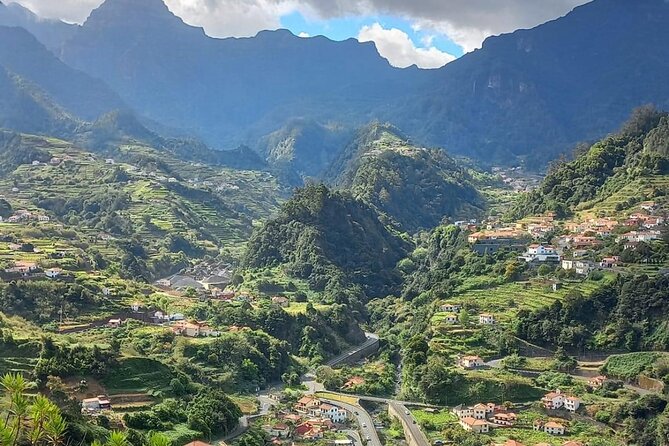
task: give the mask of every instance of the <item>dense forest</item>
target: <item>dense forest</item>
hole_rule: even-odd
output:
[[[609,196],[634,180],[647,176],[665,174],[669,173],[669,160],[667,156],[667,146],[669,142],[669,114],[649,106],[636,109],[632,116],[619,132],[595,144],[588,149],[581,148],[575,152],[576,158],[572,161],[558,161],[553,164],[539,188],[521,197],[510,213],[511,218],[516,219],[549,211],[553,211],[560,217],[570,216],[576,206],[591,200]]]
[[[669,310],[669,278],[665,276],[652,277],[642,276],[627,277],[619,276],[614,283],[603,285],[589,296],[571,295],[563,302],[558,301],[546,308],[539,309],[533,312],[520,311],[516,328],[519,337],[541,345],[556,346],[583,351],[590,349],[612,349],[619,348],[631,351],[644,350],[666,350],[669,346],[669,327],[666,320],[666,315]]]
[[[295,277],[308,280],[311,289],[324,292],[333,302],[346,303],[389,294],[399,286],[401,278],[395,269],[396,264],[407,254],[410,243],[388,229],[380,220],[376,212],[367,205],[343,192],[333,192],[323,185],[312,185],[296,191],[295,195],[283,205],[279,215],[251,236],[244,261],[245,267],[256,268],[284,265],[289,274]]]

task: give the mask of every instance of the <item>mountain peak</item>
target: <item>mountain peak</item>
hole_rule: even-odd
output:
[[[97,8],[92,11],[84,26],[97,28],[116,27],[130,27],[135,28],[140,27],[150,27],[153,25],[158,25],[162,26],[169,25],[176,26],[181,25],[185,26],[184,22],[178,17],[173,14],[162,0],[107,0]]]

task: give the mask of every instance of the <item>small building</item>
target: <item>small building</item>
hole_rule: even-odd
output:
[[[289,436],[290,432],[290,427],[287,425],[282,423],[278,423],[273,425],[268,429],[268,432],[271,436],[281,438],[286,438]]]
[[[50,217],[45,215],[41,215],[37,217],[39,222],[48,222],[50,221]]]
[[[594,389],[596,389],[601,388],[608,379],[606,376],[601,375],[592,378],[588,381],[588,385]]]
[[[320,408],[320,416],[327,418],[334,423],[344,423],[348,418],[348,412],[345,410],[336,406],[328,404],[321,404]]]
[[[479,315],[479,324],[484,325],[492,325],[496,324],[496,319],[494,315],[489,313],[483,313]]]
[[[517,420],[517,414],[510,412],[501,412],[493,415],[493,422],[498,425],[503,426],[509,427],[514,425]]]
[[[38,270],[38,266],[35,262],[23,261],[16,261],[12,267],[5,269],[5,272],[12,274],[20,274],[24,276],[27,276],[32,273]]]
[[[458,406],[453,407],[452,412],[459,418],[473,417],[474,413],[473,408],[468,406],[458,405]]]
[[[587,261],[576,261],[575,264],[575,270],[576,274],[584,276],[587,276],[589,273],[595,269],[595,265],[593,262]]]
[[[619,265],[620,263],[620,257],[618,256],[613,256],[611,257],[607,257],[603,258],[599,265],[601,268],[605,268],[609,269]]]
[[[122,320],[120,319],[110,319],[107,324],[108,327],[113,328],[119,328],[122,324]]]
[[[548,421],[550,422],[545,423],[543,427],[543,431],[551,435],[564,435],[566,431],[566,430],[565,426],[559,423],[552,421]]]
[[[96,396],[98,397],[84,399],[82,402],[82,412],[89,412],[87,413],[95,412],[103,410],[111,410],[111,404],[107,396],[103,395]]]
[[[112,165],[116,164],[115,163],[115,160],[111,158],[107,158],[109,159],[105,159],[105,164]]]
[[[533,262],[539,262],[543,263],[548,262],[560,262],[561,259],[555,247],[550,245],[533,244],[528,247],[526,252],[518,258],[528,263]]]
[[[172,327],[172,331],[176,334],[188,337],[212,337],[219,336],[220,332],[214,330],[207,324],[203,322],[190,322],[181,320],[176,322]]]
[[[458,313],[462,310],[460,305],[452,304],[444,304],[440,306],[440,310],[443,312],[452,313]]]
[[[290,300],[287,298],[283,296],[275,296],[271,298],[272,303],[278,305],[282,307],[286,307],[290,306]]]
[[[484,366],[484,362],[482,358],[478,356],[468,355],[469,356],[464,356],[459,359],[458,364],[461,367],[465,369],[472,369],[479,368]]]
[[[357,386],[361,385],[365,383],[365,379],[363,377],[357,376],[352,376],[342,387],[342,389],[346,390],[351,389]]]
[[[547,409],[552,410],[556,410],[562,408],[564,405],[564,396],[559,389],[554,392],[550,392],[545,395],[541,400],[542,405]]]
[[[483,433],[488,433],[490,429],[489,423],[485,420],[478,419],[471,417],[466,417],[460,419],[459,423],[464,430],[478,434]]]
[[[454,313],[447,313],[442,320],[443,323],[451,325],[457,324],[459,322],[458,315]]]
[[[484,404],[479,403],[474,406],[473,407],[473,418],[480,420],[484,420],[486,419],[487,411],[487,406]]]
[[[45,276],[49,278],[56,278],[62,275],[62,269],[58,268],[50,268],[46,270],[45,271]]]
[[[569,411],[573,413],[575,413],[579,408],[581,404],[581,400],[579,398],[571,396],[569,396],[564,398],[564,408]]]

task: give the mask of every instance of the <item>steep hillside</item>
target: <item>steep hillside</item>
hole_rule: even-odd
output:
[[[581,141],[598,139],[619,127],[633,108],[651,102],[664,109],[669,106],[669,88],[663,80],[669,77],[669,27],[669,3],[663,0],[596,0],[577,8],[565,17],[534,28],[487,39],[481,48],[438,70],[424,92],[407,106],[390,107],[389,119],[414,136],[455,152],[468,154],[487,161],[504,162],[519,157],[526,158],[531,166],[555,158],[557,154]]]
[[[24,28],[32,34],[49,49],[55,52],[59,51],[65,41],[73,35],[76,31],[77,25],[70,24],[57,20],[51,20],[38,17],[33,12],[17,3],[13,2],[5,5],[0,1],[0,26],[16,26]]]
[[[234,170],[203,165],[196,166],[145,145],[123,145],[116,149],[114,159],[103,159],[66,141],[11,133],[0,133],[0,193],[14,210],[26,209],[35,215],[45,215],[81,240],[95,240],[90,253],[100,252],[109,264],[119,262],[124,274],[136,279],[152,279],[172,272],[190,258],[200,258],[206,255],[217,256],[224,248],[228,254],[238,253],[243,243],[251,235],[253,219],[266,218],[277,209],[282,189],[269,174],[257,171]],[[49,232],[35,231],[29,237],[39,239],[41,243],[51,239]],[[18,226],[9,224],[4,230],[14,231]]]
[[[93,12],[75,36],[65,44],[62,54],[66,62],[106,81],[139,113],[164,124],[193,131],[220,147],[246,142],[248,132],[258,136],[268,134],[294,119],[308,115],[324,122],[331,118],[348,121],[362,115],[389,89],[408,88],[407,76],[419,70],[395,70],[377,52],[373,44],[362,44],[352,39],[344,42],[334,42],[322,37],[303,39],[285,31],[262,32],[252,38],[215,39],[207,37],[201,29],[189,26],[172,14],[161,0],[108,0]]]
[[[280,129],[262,138],[258,145],[258,151],[264,155],[269,163],[280,169],[295,173],[301,177],[318,177],[333,160],[351,135],[350,131],[346,128],[334,125],[328,126],[309,119],[297,119],[288,123]]]
[[[391,125],[373,124],[360,130],[329,168],[326,174],[329,181],[338,188],[350,190],[353,196],[369,204],[404,229],[412,232],[422,228],[436,227],[444,218],[471,218],[480,216],[486,202],[473,185],[471,177],[463,167],[441,150],[416,147]]]
[[[255,232],[248,244],[245,265],[251,268],[265,268],[283,264],[292,276],[308,280],[313,289],[321,291],[326,290],[334,300],[347,300],[346,295],[333,290],[353,286],[362,287],[366,297],[385,296],[399,284],[400,279],[394,269],[397,262],[405,256],[409,244],[388,230],[380,221],[374,210],[345,193],[329,191],[324,185],[313,185],[297,191],[292,199],[283,205],[278,216],[265,224],[263,228]]]
[[[27,80],[6,70],[1,64],[0,67],[0,128],[12,129],[21,132],[57,135],[62,136],[70,134],[75,131],[79,124],[78,120],[57,104],[38,86]]]
[[[669,193],[669,158],[667,158],[667,148],[669,144],[669,114],[648,107],[637,110],[620,132],[595,144],[573,161],[557,163],[552,168],[539,188],[522,197],[511,212],[511,216],[519,218],[528,215],[533,215],[548,211],[556,212],[560,216],[566,216],[577,210],[588,209],[610,200],[616,200],[615,207],[625,209],[640,201]],[[624,189],[628,192],[624,201],[619,198]],[[658,185],[652,181],[654,178],[665,179]]]
[[[75,116],[87,120],[93,120],[102,114],[112,110],[125,108],[124,104],[117,94],[101,81],[72,68],[61,61],[48,50],[32,35],[22,28],[0,26],[0,39],[3,43],[0,47],[0,66],[4,67],[6,71],[34,84],[47,95],[50,99]]]

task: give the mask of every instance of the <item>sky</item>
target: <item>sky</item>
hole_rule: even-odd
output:
[[[285,28],[302,37],[324,35],[334,40],[354,38],[364,42],[374,41],[381,55],[394,66],[405,67],[415,64],[422,68],[437,68],[481,46],[486,37],[514,31],[520,28],[528,28],[562,16],[578,5],[585,4],[588,0],[164,0],[170,10],[190,24],[203,27],[211,37],[252,36],[261,30]],[[59,19],[74,23],[83,23],[91,10],[101,4],[103,0],[14,0],[43,17]]]

